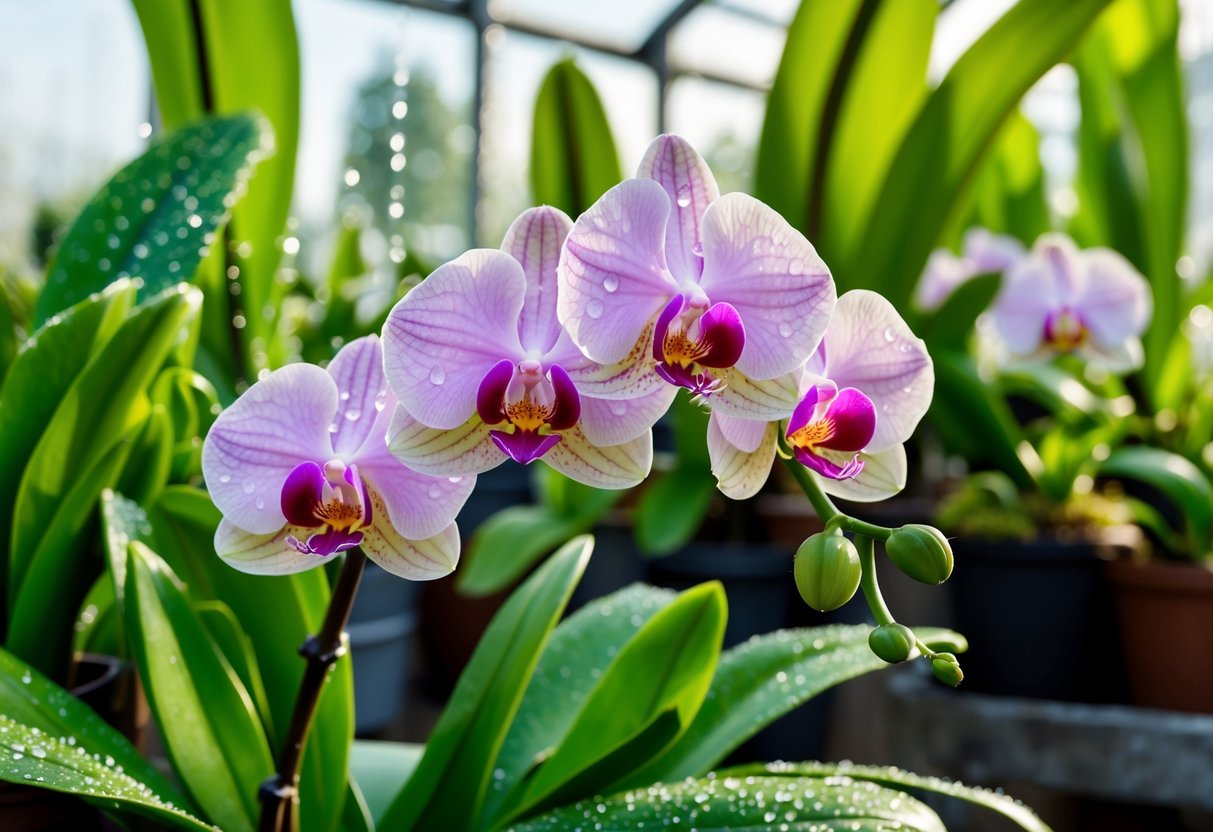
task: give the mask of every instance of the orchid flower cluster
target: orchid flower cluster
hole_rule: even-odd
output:
[[[931,357],[888,301],[869,291],[837,295],[830,272],[809,241],[772,209],[744,193],[721,194],[708,165],[684,139],[663,134],[649,146],[636,176],[613,187],[575,221],[553,207],[530,208],[513,223],[500,250],[473,250],[438,268],[391,309],[382,333],[347,344],[326,369],[296,364],[271,372],[217,419],[203,450],[204,475],[224,519],[216,538],[217,552],[237,569],[266,574],[311,568],[356,545],[388,570],[412,580],[439,577],[454,569],[460,546],[453,519],[480,474],[509,460],[526,464],[538,459],[577,481],[602,488],[625,489],[646,479],[652,464],[652,428],[681,389],[711,411],[707,440],[719,489],[736,500],[754,495],[764,483],[777,453],[800,462],[823,491],[854,500],[880,500],[901,490],[907,477],[904,444],[930,404],[933,382]]]

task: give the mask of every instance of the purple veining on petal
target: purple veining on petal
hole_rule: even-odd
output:
[[[316,516],[315,509],[322,501],[325,482],[324,474],[320,466],[315,462],[305,461],[296,466],[289,474],[282,488],[281,495],[281,509],[289,525],[311,527],[322,525],[322,521]]]
[[[687,302],[685,295],[679,294],[670,299],[659,315],[654,329],[653,348],[653,356],[656,361],[661,362],[665,361],[665,343],[667,334],[671,324],[682,312]]]
[[[732,305],[725,303],[718,303],[711,306],[698,320],[699,334],[697,340],[708,349],[695,361],[705,367],[718,368],[732,367],[740,357],[745,343],[745,330],[737,310]]]
[[[508,359],[503,359],[494,365],[483,378],[477,391],[477,412],[481,420],[487,424],[496,424],[506,420],[507,415],[504,409],[504,402],[507,389],[515,374],[515,364]]]
[[[554,365],[549,368],[549,377],[555,393],[554,407],[551,414],[548,418],[548,423],[552,430],[560,431],[572,428],[580,419],[581,408],[580,397],[576,387],[566,371],[560,365]]]
[[[527,464],[539,458],[559,442],[562,438],[557,434],[542,434],[532,431],[516,430],[512,433],[498,430],[493,430],[488,433],[496,445],[508,456],[515,461],[523,464]]]
[[[855,452],[862,450],[867,446],[875,432],[877,418],[874,406],[870,398],[856,388],[842,388],[827,407],[825,418],[832,423],[832,433],[820,442],[821,447],[842,451]]]

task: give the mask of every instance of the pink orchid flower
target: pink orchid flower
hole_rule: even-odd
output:
[[[411,580],[430,580],[451,573],[459,559],[460,545],[454,518],[474,487],[474,477],[450,478],[425,475],[406,467],[389,453],[384,438],[395,402],[384,377],[379,339],[372,335],[346,344],[326,369],[304,363],[280,368],[256,383],[217,418],[204,442],[201,465],[210,495],[223,516],[215,537],[216,552],[234,568],[254,574],[291,574],[320,565],[356,545],[385,570]]]
[[[663,134],[650,145],[635,177],[612,188],[578,219],[567,240],[559,266],[558,317],[587,357],[606,364],[641,360],[656,371],[649,374],[650,383],[668,382],[710,400],[715,411],[756,419],[772,419],[795,400],[795,389],[787,386],[787,376],[808,358],[822,337],[836,298],[831,274],[810,243],[775,211],[749,196],[735,192],[722,196],[704,160],[683,138]]]
[[[557,209],[545,206],[524,212],[509,228],[501,250],[474,250],[443,266],[406,295],[390,312],[384,330],[387,376],[400,401],[388,433],[391,451],[416,470],[451,476],[483,472],[509,459],[525,464],[541,458],[556,470],[578,481],[603,488],[627,488],[640,482],[649,472],[652,459],[651,427],[670,404],[673,392],[647,385],[635,361],[607,366],[585,358],[556,319],[556,264],[573,221]]]
[[[825,492],[853,501],[874,501],[887,498],[904,488],[908,468],[904,446],[930,405],[934,382],[933,365],[924,343],[916,337],[886,298],[866,290],[854,290],[840,297],[823,341],[803,369],[797,370],[794,382],[802,397],[787,416],[786,440],[797,460],[818,475]],[[779,422],[741,419],[714,410],[709,421],[708,442],[712,468],[722,492],[737,500],[753,496],[764,484],[776,451]]]
[[[1004,272],[1026,255],[1026,249],[1016,238],[976,227],[966,231],[960,257],[943,248],[933,251],[915,291],[915,304],[924,311],[933,311],[941,307],[956,289],[978,275]]]
[[[1116,372],[1126,372],[1142,364],[1141,335],[1150,320],[1153,299],[1144,277],[1119,253],[1103,248],[1081,250],[1065,235],[1054,233],[1039,237],[1030,254],[1006,273],[1003,285],[989,312],[995,330],[1009,354],[1033,360],[1071,352]]]

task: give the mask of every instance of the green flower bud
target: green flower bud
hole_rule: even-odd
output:
[[[806,604],[818,611],[827,612],[841,607],[853,597],[859,587],[862,571],[858,553],[853,543],[839,533],[819,533],[813,535],[803,542],[796,554],[794,566],[794,574],[797,587]]]
[[[886,553],[902,572],[915,580],[929,584],[939,584],[947,580],[953,569],[953,554],[946,537],[937,528],[919,524],[910,524],[893,531],[884,544]]]
[[[958,686],[964,677],[956,656],[950,653],[939,653],[934,656],[931,663],[934,676],[940,681],[952,687]]]
[[[904,662],[917,654],[916,643],[916,638],[912,630],[906,626],[898,623],[891,623],[874,628],[869,635],[868,641],[871,650],[884,661],[893,664]]]

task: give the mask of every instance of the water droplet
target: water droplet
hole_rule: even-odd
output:
[[[219,477],[219,482],[225,484],[231,482],[231,476],[227,474],[224,474]]]
[[[696,241],[693,245],[691,250],[693,255],[702,258],[703,256],[703,247],[702,242]]]
[[[617,277],[613,275],[607,275],[603,280],[603,287],[606,292],[611,293],[615,292],[618,288],[619,282]]]
[[[785,321],[779,324],[778,329],[780,335],[786,338],[791,336],[793,331],[791,324]]]
[[[445,372],[441,367],[436,366],[431,369],[429,376],[430,384],[441,385],[445,382]]]
[[[256,489],[256,484],[254,480],[250,479],[246,479],[243,483],[242,487],[244,494],[252,494]]]
[[[342,391],[339,396],[341,401],[348,401],[350,397],[350,393],[347,391]]]
[[[676,200],[678,207],[685,208],[689,206],[691,202],[690,191],[690,186],[685,184],[679,187]]]
[[[628,404],[624,401],[611,401],[609,406],[612,414],[616,416],[623,416],[627,414],[628,410]]]
[[[886,342],[892,343],[896,337],[895,333],[892,327],[886,327],[883,333],[883,336]]]
[[[601,300],[593,297],[586,305],[585,309],[587,316],[593,319],[600,319],[604,311],[604,306]]]
[[[386,391],[381,391],[376,397],[374,401],[374,407],[377,413],[383,411],[386,405]]]
[[[432,499],[438,499],[442,494],[442,488],[436,483],[430,485],[427,490],[428,496]]]
[[[345,411],[344,417],[349,421],[356,421],[361,417],[362,413],[360,409],[353,408]]]

